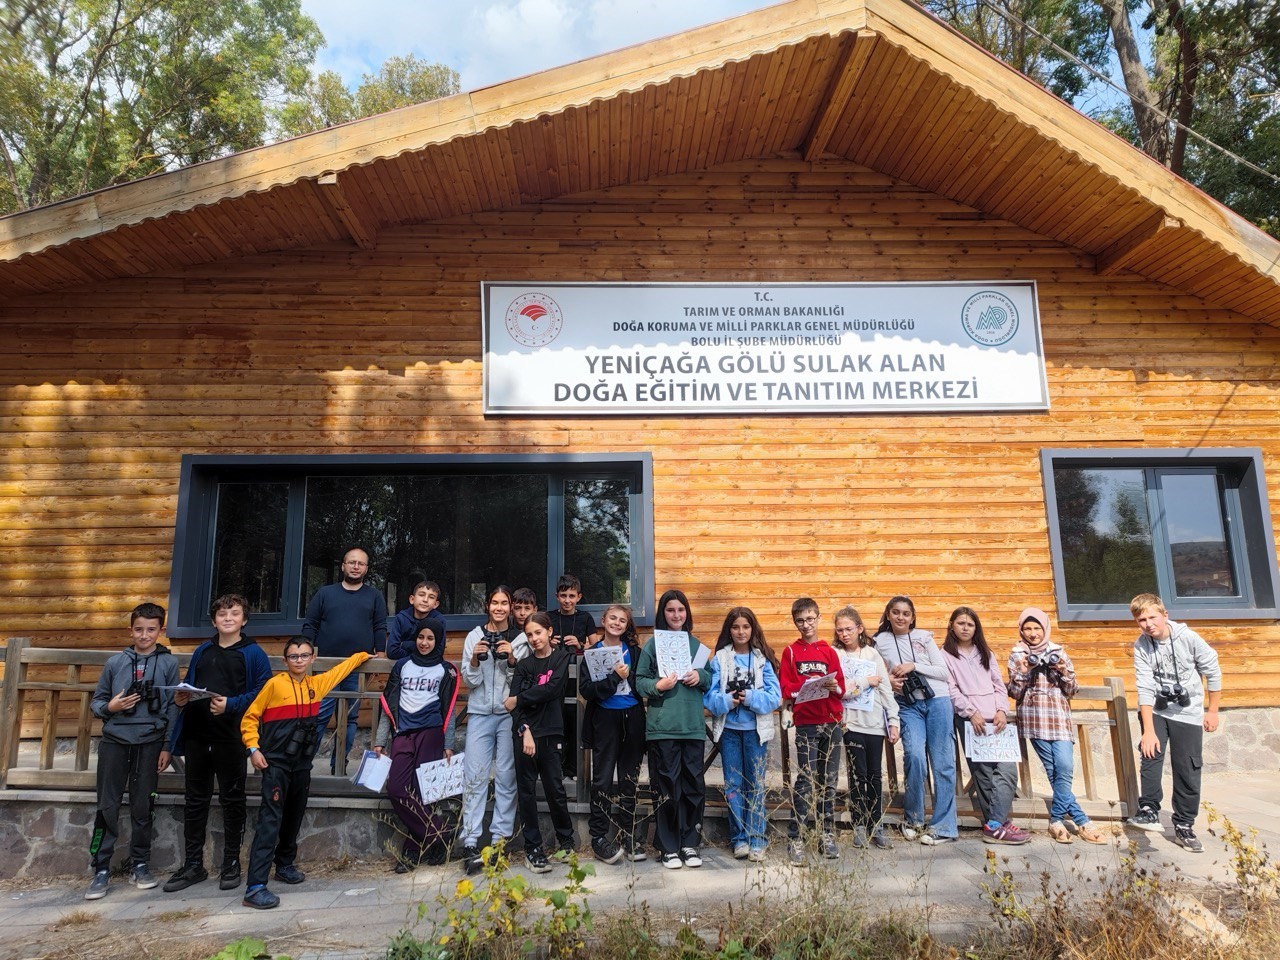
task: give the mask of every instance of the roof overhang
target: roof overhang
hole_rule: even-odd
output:
[[[387,113],[0,219],[0,297],[7,298],[272,250],[346,242],[369,248],[388,226],[465,216],[762,156],[843,157],[1093,255],[1100,274],[1133,271],[1266,323],[1280,324],[1280,243],[905,0],[793,0],[733,19],[475,91]]]

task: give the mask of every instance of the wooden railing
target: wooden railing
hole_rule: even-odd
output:
[[[102,667],[113,652],[91,651],[32,647],[26,638],[9,639],[4,650],[4,676],[0,694],[0,789],[94,790],[96,775],[91,763],[93,737],[100,735],[101,723],[88,709]],[[1077,719],[1080,761],[1076,784],[1084,783],[1082,803],[1092,818],[1125,817],[1137,809],[1137,770],[1124,683],[1118,678],[1106,678],[1102,686],[1080,688],[1073,702],[1077,709],[1097,704],[1105,710],[1105,720]],[[344,731],[350,702],[356,698],[372,701],[372,710],[364,710],[361,720],[367,724],[376,713],[381,684],[375,680],[390,668],[387,660],[373,660],[358,669],[358,690],[333,694],[338,700],[335,730]],[[1114,805],[1099,796],[1092,746],[1094,730],[1107,727],[1119,803]],[[1019,816],[1044,816],[1044,800],[1033,795],[1033,761],[1028,763],[1027,742],[1023,739],[1019,797],[1014,809]],[[314,776],[312,793],[318,796],[369,796],[346,778],[346,759],[339,750],[336,776]],[[28,740],[39,730],[34,762],[19,763],[25,708],[35,704],[37,717],[27,720]],[[576,802],[586,802],[591,765],[590,750],[579,751]],[[895,751],[886,745],[886,786],[892,798],[901,793]],[[963,762],[958,754],[957,801],[960,814],[974,814],[965,783]],[[182,773],[171,770],[160,777],[161,792],[182,792]],[[779,736],[785,785],[791,782],[792,769],[788,736]],[[70,759],[59,764],[56,754],[59,740],[74,739],[74,751]],[[314,669],[321,671],[342,661],[337,658],[317,659]],[[724,801],[720,790],[709,790],[709,800],[716,806]],[[285,670],[283,658],[271,657],[272,670]],[[174,654],[183,672],[191,655]],[[770,807],[787,805],[785,795]],[[707,758],[708,768],[713,761],[714,751]]]

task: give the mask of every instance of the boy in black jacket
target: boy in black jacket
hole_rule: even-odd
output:
[[[522,816],[527,862],[532,872],[545,873],[551,869],[542,846],[536,791],[537,781],[541,779],[558,843],[557,859],[574,850],[574,835],[562,778],[563,723],[561,710],[571,657],[562,647],[553,647],[551,621],[545,613],[533,613],[525,624],[525,634],[533,653],[516,664],[505,706],[512,717],[519,812]]]
[[[178,691],[174,700],[183,709],[170,737],[170,753],[186,757],[184,824],[185,854],[183,866],[163,885],[164,892],[177,892],[208,878],[203,859],[209,811],[216,777],[224,824],[219,888],[226,891],[239,887],[241,876],[240,858],[246,819],[246,758],[239,728],[243,714],[272,675],[268,655],[241,631],[248,621],[249,605],[243,596],[228,593],[212,603],[210,613],[217,635],[194,650],[183,682],[213,692],[214,697],[191,700],[186,692]]]

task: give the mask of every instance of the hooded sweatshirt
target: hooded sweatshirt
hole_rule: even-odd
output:
[[[1145,634],[1139,635],[1134,646],[1134,662],[1139,706],[1150,705],[1154,708],[1157,695],[1163,686],[1171,690],[1179,683],[1190,698],[1188,706],[1182,708],[1173,697],[1164,709],[1153,712],[1171,721],[1200,725],[1204,720],[1204,690],[1221,691],[1222,676],[1217,653],[1193,630],[1185,624],[1169,620],[1170,637],[1159,642]]]
[[[416,637],[421,623],[425,622],[432,629],[436,639],[436,646],[441,652],[442,657],[447,639],[447,626],[443,615],[437,610],[432,610],[424,617],[419,618],[412,606],[399,612],[389,621],[387,639],[387,656],[393,660],[399,660],[412,655],[416,648]]]
[[[1054,741],[1075,739],[1075,727],[1071,718],[1070,700],[1078,688],[1074,667],[1062,646],[1050,640],[1051,627],[1048,615],[1038,608],[1026,608],[1018,618],[1019,632],[1026,620],[1033,619],[1043,627],[1044,635],[1040,643],[1032,646],[1021,640],[1014,645],[1008,663],[1009,680],[1008,691],[1017,704],[1016,721],[1021,734],[1032,739]],[[1060,659],[1058,663],[1048,666],[1045,661],[1055,655]],[[1040,661],[1039,667],[1032,664],[1032,657]]]
[[[111,657],[104,667],[91,702],[91,711],[103,721],[102,735],[105,739],[119,743],[134,745],[166,740],[169,730],[177,723],[177,710],[172,694],[156,691],[152,697],[144,697],[132,711],[111,713],[108,709],[109,702],[119,693],[127,691],[136,680],[158,686],[177,686],[179,674],[177,662],[168,648],[158,644],[148,655],[139,655],[132,646]]]
[[[504,702],[509,693],[511,680],[516,663],[530,654],[530,647],[524,634],[514,624],[502,633],[511,644],[511,654],[508,660],[499,660],[491,649],[487,659],[472,668],[471,659],[476,646],[484,636],[484,626],[471,629],[464,641],[460,667],[461,673],[468,686],[467,712],[469,716],[488,715],[506,715]]]
[[[217,637],[203,643],[193,652],[183,681],[228,698],[225,711],[216,717],[210,712],[211,700],[206,698],[191,701],[179,710],[177,722],[171,727],[170,752],[177,756],[184,755],[187,738],[211,742],[241,744],[240,722],[245,711],[271,676],[269,657],[253,639],[242,635],[235,643],[227,647],[220,646]]]

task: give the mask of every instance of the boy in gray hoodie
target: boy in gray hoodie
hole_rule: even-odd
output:
[[[158,644],[165,621],[165,608],[151,602],[136,606],[130,616],[132,645],[107,660],[91,702],[91,711],[103,721],[97,766],[97,811],[89,850],[94,877],[84,898],[91,900],[102,898],[108,891],[111,860],[117,836],[120,806],[126,788],[129,794],[131,829],[129,858],[132,882],[140,889],[153,889],[158,883],[149,870],[152,830],[152,805],[159,773],[169,765],[171,757],[166,747],[169,732],[178,717],[172,693],[159,689],[179,684],[178,664],[167,648]]]

